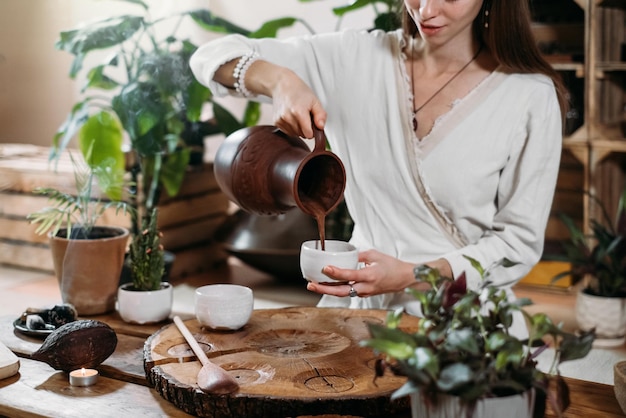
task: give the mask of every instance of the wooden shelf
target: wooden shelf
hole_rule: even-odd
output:
[[[590,156],[591,170],[593,173],[603,160],[605,160],[610,155],[615,153],[622,154],[626,154],[626,142],[619,141],[597,140],[591,145]],[[594,176],[595,180],[602,181],[603,179],[598,176]]]
[[[552,62],[552,67],[558,71],[574,71],[577,77],[581,78],[585,76],[585,68],[583,63],[571,62]]]
[[[570,74],[563,77],[573,95],[584,124],[563,139],[563,155],[552,213],[571,212],[582,214],[581,218],[574,219],[589,233],[591,221],[597,213],[596,203],[587,197],[592,194],[611,212],[616,211],[616,199],[626,183],[626,95],[624,81],[626,77],[626,63],[623,56],[626,43],[626,0],[570,0],[584,11],[584,22],[561,22],[532,24],[539,46],[558,54],[544,56],[558,72],[575,72],[575,78]],[[546,234],[546,242],[561,240],[561,231],[551,217]],[[584,52],[583,63],[566,55],[571,47],[578,48],[582,39]],[[576,85],[577,78],[583,79]]]
[[[596,66],[596,73],[597,71],[604,72],[611,72],[626,71],[626,62],[618,61],[608,61],[604,62],[603,60],[603,62],[599,62]]]

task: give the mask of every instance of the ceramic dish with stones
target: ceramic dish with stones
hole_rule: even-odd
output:
[[[16,319],[13,323],[15,330],[29,336],[44,338],[61,326],[74,321],[77,319],[77,313],[75,308],[70,304],[55,305],[52,309],[39,309],[27,308],[20,317]]]

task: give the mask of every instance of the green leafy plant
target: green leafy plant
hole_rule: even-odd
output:
[[[390,312],[385,325],[369,324],[371,338],[361,342],[384,356],[380,361],[386,367],[378,367],[379,372],[389,367],[395,374],[409,377],[407,383],[393,394],[395,398],[419,391],[426,401],[435,402],[437,394],[453,395],[470,405],[481,399],[522,393],[533,387],[547,394],[555,411],[563,411],[569,404],[566,384],[558,372],[561,362],[583,358],[590,351],[595,336],[592,332],[576,335],[566,332],[543,313],[530,315],[521,308],[531,303],[527,298],[509,302],[504,290],[493,285],[489,280],[491,268],[484,270],[477,261],[467,257],[484,279],[479,291],[467,290],[464,272],[455,280],[441,276],[438,270],[423,266],[419,272],[419,279],[433,286],[427,291],[408,290],[421,304],[423,318],[415,332],[406,332],[398,327],[403,311]],[[515,311],[521,311],[529,323],[529,339],[521,340],[509,333]],[[536,356],[547,348],[549,343],[554,347],[554,358],[550,372],[544,373],[537,368]],[[507,260],[494,264],[507,266]],[[550,388],[558,388],[555,393]]]
[[[247,30],[216,15],[206,8],[174,13],[163,17],[153,18],[147,3],[141,0],[117,0],[137,8],[138,12],[118,15],[101,19],[61,33],[55,45],[57,49],[67,52],[75,56],[68,75],[73,79],[80,73],[86,74],[86,83],[82,88],[83,98],[75,104],[54,137],[51,157],[55,158],[65,149],[76,134],[83,135],[82,126],[89,123],[95,128],[91,133],[106,142],[109,138],[125,135],[129,138],[132,154],[128,168],[138,189],[131,196],[131,202],[137,209],[132,228],[135,235],[140,229],[143,216],[149,216],[156,205],[163,190],[170,196],[175,196],[178,192],[188,167],[193,150],[199,148],[201,157],[204,137],[213,134],[229,134],[246,126],[256,125],[260,116],[260,104],[249,101],[241,121],[214,100],[212,92],[195,80],[188,65],[189,59],[198,47],[189,39],[178,35],[181,28],[190,24],[210,32],[221,33],[236,33],[251,37],[274,37],[280,29],[300,22],[306,25],[301,19],[286,17],[266,22],[256,31]],[[110,54],[102,61],[85,69],[86,58],[96,51],[106,51]],[[213,117],[205,120],[201,119],[205,105],[212,108]],[[99,125],[99,114],[109,115],[109,123]]]
[[[564,214],[558,215],[568,229],[570,236],[569,240],[563,243],[565,254],[552,256],[549,259],[570,262],[570,269],[555,276],[551,282],[556,282],[567,276],[571,277],[571,285],[583,283],[585,290],[592,295],[608,297],[626,297],[626,188],[618,201],[615,223],[612,222],[605,207],[601,201],[595,199],[598,206],[601,210],[604,221],[591,220],[591,234],[587,235],[581,230],[571,218]]]
[[[157,227],[158,216],[156,207],[150,217],[144,218],[142,231],[134,237],[130,247],[129,256],[131,269],[131,277],[134,289],[137,290],[147,291],[160,289],[163,276],[165,270],[164,249],[160,242],[161,234]]]
[[[53,236],[57,235],[60,229],[66,228],[66,238],[88,238],[96,223],[108,208],[115,208],[116,213],[133,211],[123,199],[126,183],[124,178],[123,155],[121,148],[114,144],[91,140],[87,146],[88,135],[83,135],[79,144],[82,153],[80,158],[76,158],[70,153],[74,174],[76,193],[71,194],[52,188],[35,188],[35,193],[48,196],[51,205],[44,208],[27,216],[33,224],[37,224],[36,233],[40,234],[49,233]],[[91,124],[86,124],[83,129],[89,131]],[[104,119],[109,118],[104,114],[100,116]]]

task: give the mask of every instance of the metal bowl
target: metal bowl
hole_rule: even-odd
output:
[[[266,273],[279,279],[293,281],[302,279],[299,263],[299,255],[302,242],[319,237],[316,221],[312,217],[295,208],[285,213],[278,215],[258,215],[239,210],[229,217],[217,230],[215,234],[216,240],[222,244],[224,250],[250,266]]]

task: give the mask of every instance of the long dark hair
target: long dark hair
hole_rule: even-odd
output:
[[[518,73],[539,73],[550,77],[554,83],[561,111],[563,123],[569,106],[569,93],[559,74],[541,55],[531,29],[531,15],[528,0],[483,0],[483,6],[473,25],[474,31],[477,37],[490,51],[502,68],[508,71]],[[402,25],[404,33],[410,37],[420,36],[417,27],[402,1],[401,11],[402,15]],[[488,27],[484,26],[488,21]],[[487,17],[485,11],[489,12]]]

